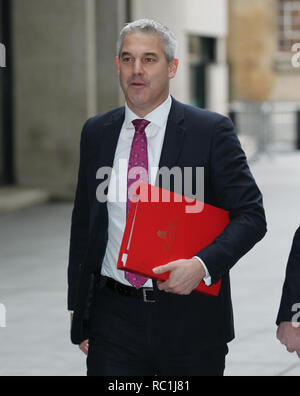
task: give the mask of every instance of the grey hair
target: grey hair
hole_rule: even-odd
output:
[[[178,45],[177,39],[172,31],[168,28],[160,23],[153,20],[147,19],[141,19],[128,24],[122,29],[117,45],[117,54],[120,58],[123,43],[125,36],[130,34],[139,32],[149,34],[154,34],[159,35],[163,42],[164,51],[168,62],[170,62],[176,57],[176,53]]]

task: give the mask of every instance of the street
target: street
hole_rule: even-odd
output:
[[[70,221],[72,204],[55,203],[34,207],[0,215],[0,303],[6,307],[6,328],[0,328],[0,376],[85,376],[85,357],[76,346],[72,345],[69,338],[69,315],[67,311],[67,269]],[[300,361],[296,354],[289,354],[276,339],[276,317],[279,306],[286,265],[293,237],[300,221],[300,153],[283,153],[269,156],[265,155],[257,162],[251,165],[251,169],[263,194],[268,224],[268,235],[256,247],[233,268],[231,273],[232,285],[232,295],[235,315],[236,339],[230,344],[227,362],[226,376],[300,376]]]

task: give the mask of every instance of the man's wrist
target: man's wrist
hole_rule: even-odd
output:
[[[197,256],[192,257],[196,259],[197,259],[202,265],[205,271],[205,275],[203,279],[203,280],[206,285],[207,286],[211,286],[211,277],[205,264],[201,258]]]

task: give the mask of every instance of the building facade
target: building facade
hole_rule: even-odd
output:
[[[226,58],[227,8],[225,0],[151,0],[71,0],[0,0],[0,15],[1,21],[0,40],[7,48],[7,68],[0,68],[1,90],[0,99],[1,149],[0,184],[14,184],[26,187],[38,187],[49,191],[53,198],[73,198],[76,181],[81,127],[88,117],[122,105],[124,101],[114,67],[118,35],[125,23],[140,18],[153,18],[167,25],[176,32],[180,45],[179,53],[180,65],[178,76],[172,83],[172,94],[179,100],[225,113],[227,109],[228,84]]]
[[[300,0],[229,0],[229,13],[228,60],[230,72],[230,101],[234,103],[234,111],[241,114],[240,121],[240,131],[254,137],[259,150],[265,150],[267,145],[276,149],[292,149],[299,146],[299,117],[298,112],[300,108],[300,65],[298,52],[300,48]]]
[[[229,25],[228,56],[231,73],[231,100],[264,101],[300,101],[300,69],[293,66],[292,61],[293,53],[292,49],[294,44],[300,43],[300,0],[229,0]]]

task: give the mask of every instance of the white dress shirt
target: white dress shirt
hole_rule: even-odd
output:
[[[105,255],[103,260],[101,274],[110,277],[119,282],[128,286],[132,286],[125,278],[125,272],[117,269],[117,263],[122,240],[126,224],[127,175],[128,169],[128,165],[133,138],[135,134],[135,129],[131,121],[140,118],[130,110],[127,104],[125,106],[125,119],[120,134],[115,155],[112,174],[114,175],[111,179],[108,191],[107,201],[108,217],[108,241]],[[144,118],[151,123],[144,129],[147,137],[148,151],[149,184],[154,186],[155,184],[168,119],[172,103],[170,94],[166,101]],[[211,280],[205,265],[200,258],[195,256],[204,266],[207,275],[204,280],[207,285],[211,285]],[[153,283],[150,278],[144,285],[146,287],[153,287]]]

